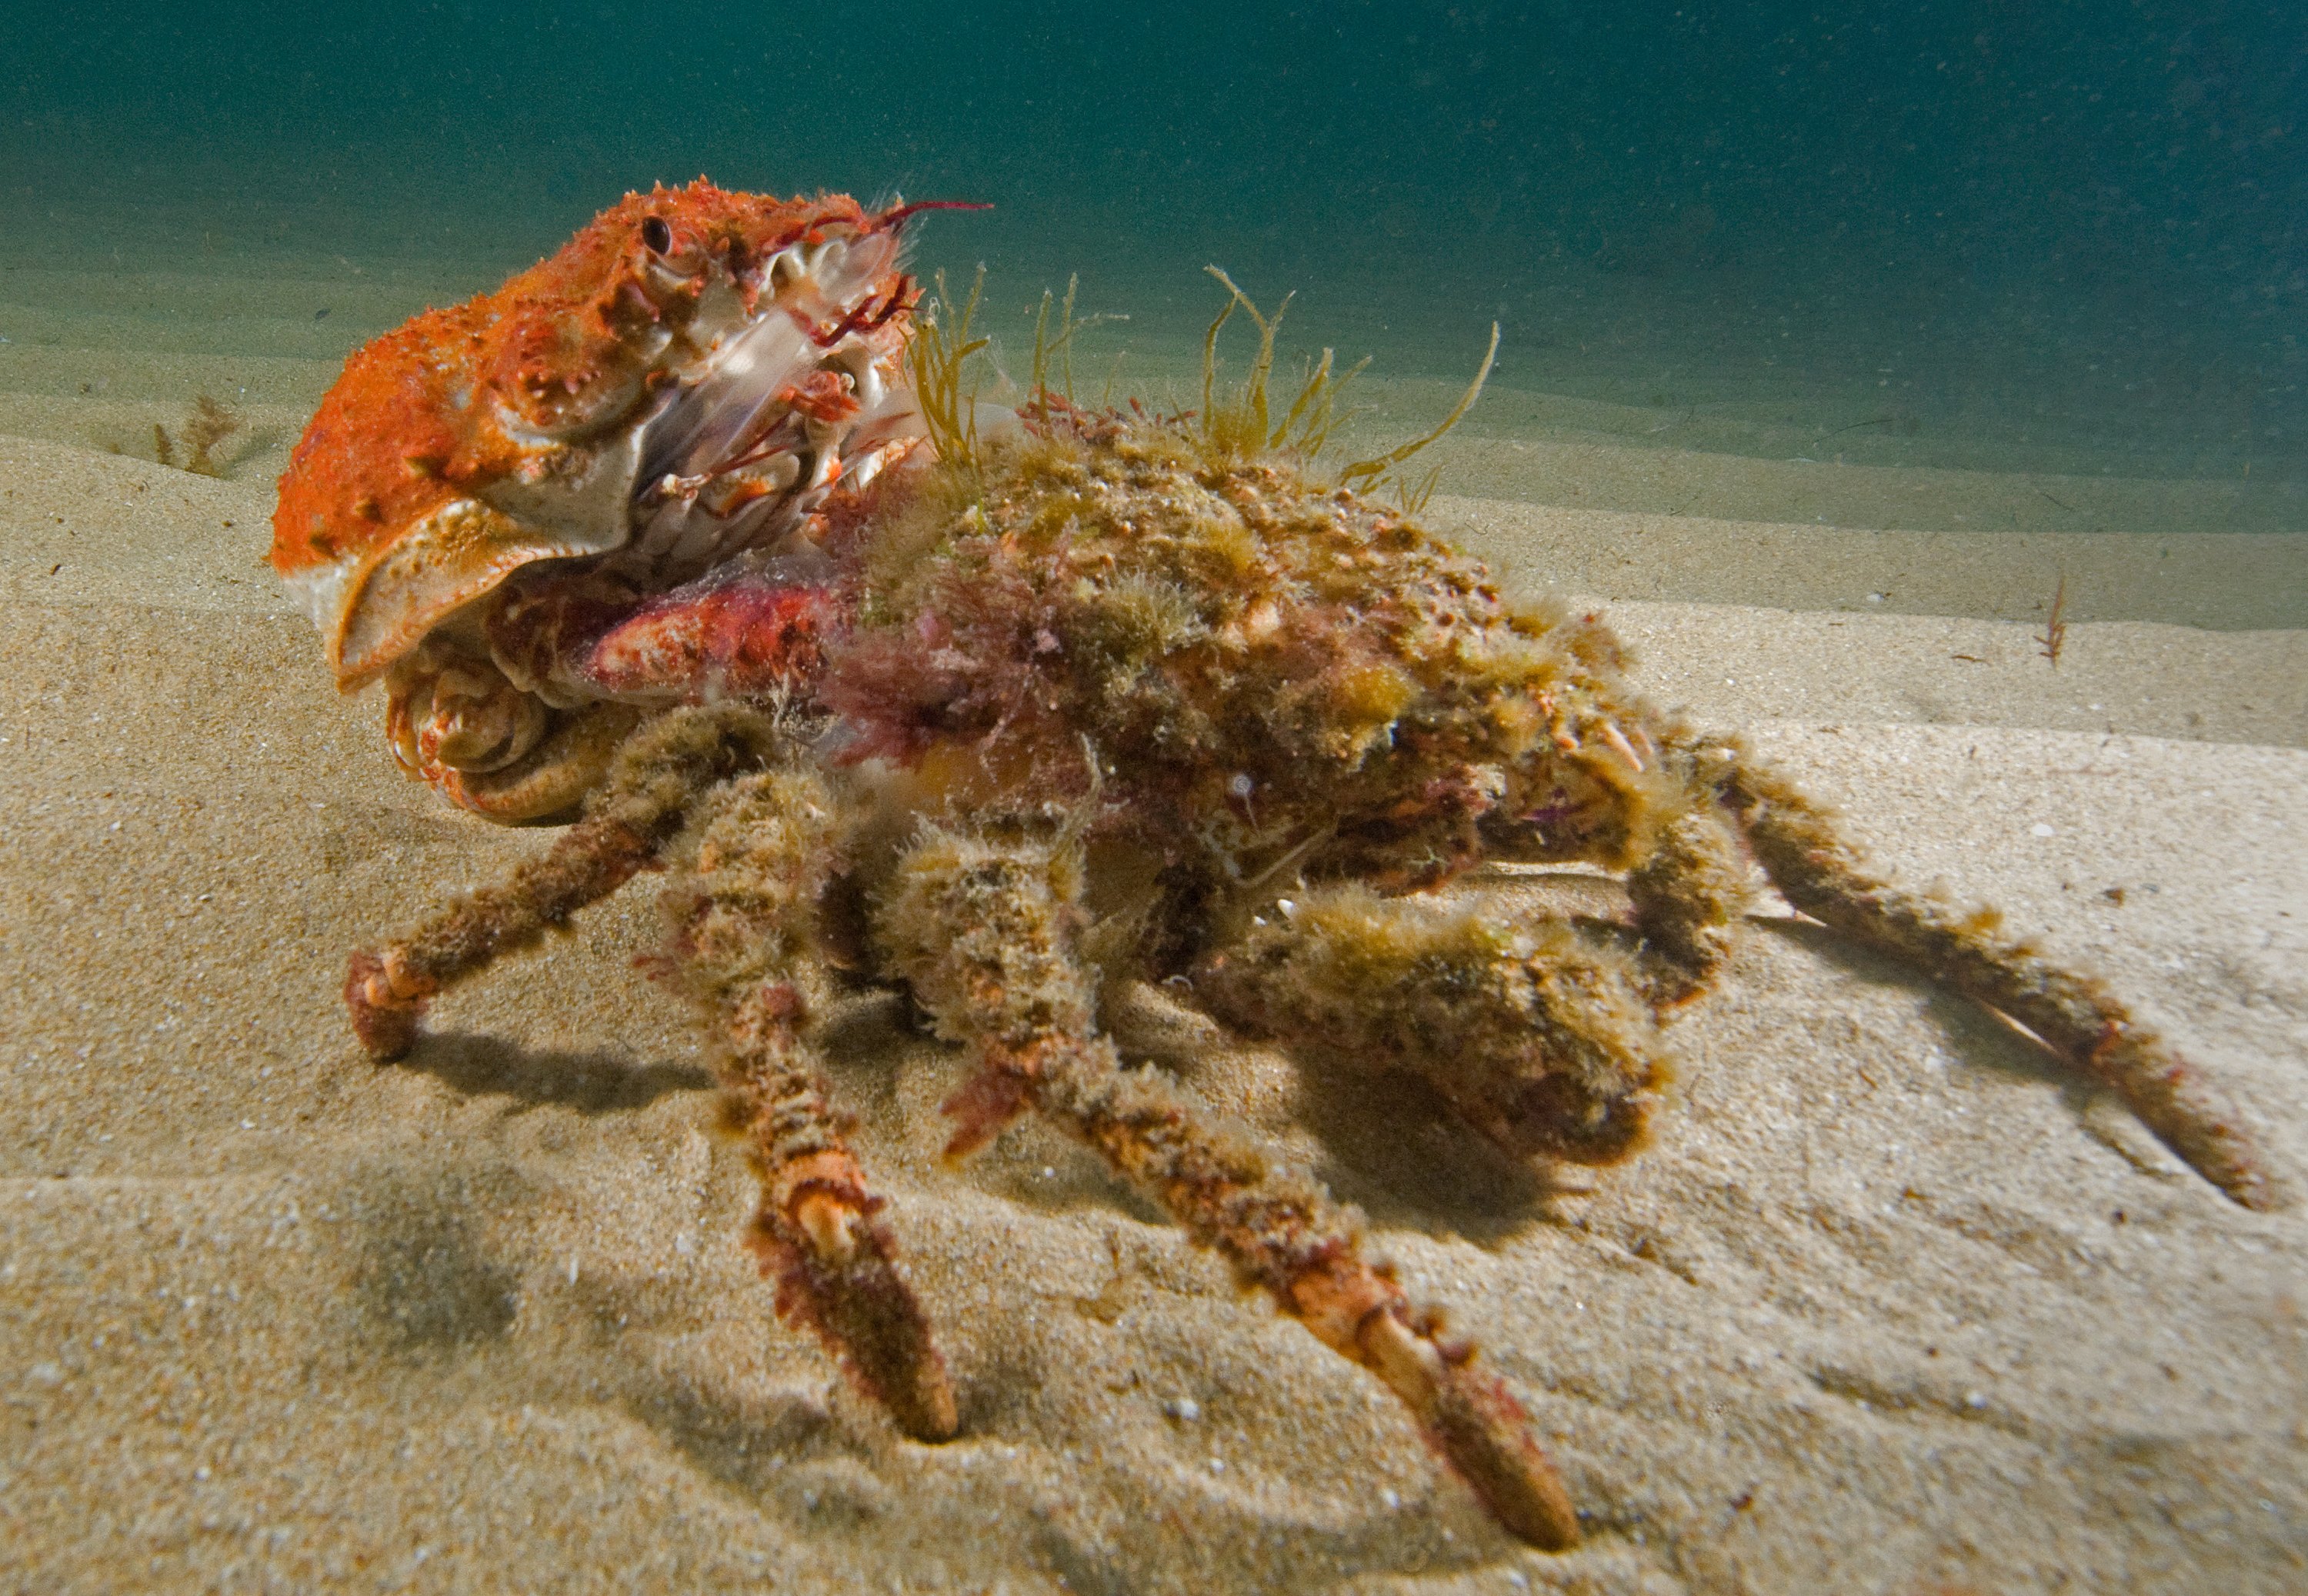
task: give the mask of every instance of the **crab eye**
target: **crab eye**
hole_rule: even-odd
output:
[[[641,238],[645,246],[654,253],[663,254],[670,249],[672,243],[671,228],[661,217],[651,216],[644,220],[641,228]]]

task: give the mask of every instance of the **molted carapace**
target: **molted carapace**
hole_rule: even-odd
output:
[[[600,645],[621,624],[620,658],[650,645],[633,634],[639,606],[711,572],[719,591],[752,583],[760,605],[805,616],[820,579],[808,560],[815,519],[839,491],[857,492],[920,439],[901,357],[915,291],[900,267],[902,224],[922,206],[869,211],[845,195],[789,200],[723,191],[704,182],[625,196],[549,259],[466,304],[428,312],[357,352],[308,425],[281,483],[271,562],[316,620],[340,688],[388,680],[394,746],[405,762],[460,802],[501,819],[531,819],[567,808],[599,774],[601,758],[633,718],[627,701],[657,704],[712,690],[728,661],[694,651],[685,675],[673,663],[710,638],[672,639],[653,651],[663,669],[637,687],[631,672],[601,668]]]

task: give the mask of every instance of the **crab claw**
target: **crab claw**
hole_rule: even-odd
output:
[[[408,773],[426,780],[459,807],[508,824],[551,819],[572,811],[599,779],[623,738],[638,718],[638,711],[614,703],[594,703],[563,712],[512,683],[489,659],[454,654],[429,644],[394,667],[389,678],[388,731],[396,757]]]
[[[395,748],[404,762],[420,769],[444,768],[486,774],[504,768],[529,753],[543,737],[549,720],[546,706],[493,670],[458,665],[445,669],[423,684],[424,707],[396,700],[390,716]]]
[[[737,568],[719,572],[649,601],[574,655],[572,674],[601,694],[695,701],[723,697],[759,697],[800,684],[817,674],[822,636],[839,621],[841,596],[820,571],[797,577],[779,571]]]

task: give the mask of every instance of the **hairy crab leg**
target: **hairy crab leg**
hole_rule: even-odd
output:
[[[677,851],[686,868],[664,897],[672,935],[670,973],[702,1010],[723,1091],[724,1123],[745,1140],[762,1192],[748,1240],[775,1284],[777,1312],[789,1323],[812,1330],[866,1394],[882,1403],[906,1434],[925,1442],[948,1439],[958,1428],[957,1406],[926,1315],[897,1265],[897,1247],[829,1103],[809,1035],[826,1000],[817,943],[816,903],[843,852],[834,804],[817,775],[798,766],[742,777],[714,792]]]
[[[530,946],[586,905],[608,896],[654,860],[707,789],[736,771],[765,762],[779,740],[772,722],[756,710],[726,708],[676,709],[635,732],[617,755],[607,779],[588,802],[584,819],[566,831],[540,856],[524,862],[502,884],[482,888],[453,903],[398,940],[353,955],[343,992],[353,1025],[366,1051],[380,1060],[399,1058],[413,1045],[426,1004],[444,989],[486,968],[498,957]]]
[[[1994,1008],[2024,1025],[2050,1048],[2107,1085],[2171,1150],[2237,1204],[2263,1212],[2288,1206],[2291,1197],[2205,1076],[2097,980],[2054,965],[2028,942],[2002,933],[1995,911],[1946,903],[1899,888],[1870,871],[1824,811],[1729,739],[1711,739],[1692,748],[1701,772],[1720,792],[1773,882],[1795,907],[1830,926],[1916,965],[1941,982]]]
[[[904,856],[877,914],[878,936],[944,1034],[981,1048],[986,1072],[956,1101],[966,1117],[955,1144],[963,1150],[988,1137],[1006,1117],[1030,1106],[1051,1117],[1157,1199],[1201,1243],[1220,1250],[1244,1282],[1255,1284],[1332,1349],[1372,1371],[1408,1406],[1428,1437],[1507,1530],[1536,1547],[1562,1550],[1578,1540],[1577,1514],[1551,1462],[1529,1433],[1528,1418],[1501,1381],[1476,1361],[1472,1348],[1442,1336],[1436,1315],[1416,1309],[1396,1280],[1362,1257],[1360,1223],[1307,1179],[1278,1171],[1250,1140],[1219,1128],[1165,1081],[1121,1069],[1111,1041],[1095,1033],[1090,978],[1068,948],[1080,871],[1069,847],[996,845],[932,828]]]

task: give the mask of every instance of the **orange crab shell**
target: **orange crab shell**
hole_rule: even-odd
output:
[[[601,468],[600,456],[634,442],[654,390],[676,380],[659,357],[715,285],[736,290],[753,314],[759,262],[831,226],[869,231],[874,219],[848,195],[787,199],[721,190],[702,179],[685,187],[626,194],[548,259],[461,305],[431,310],[357,350],[309,424],[280,482],[271,562],[315,614],[340,687],[350,691],[382,674],[437,622],[534,560],[605,553],[625,541],[624,521],[538,528],[492,503],[545,476]]]

